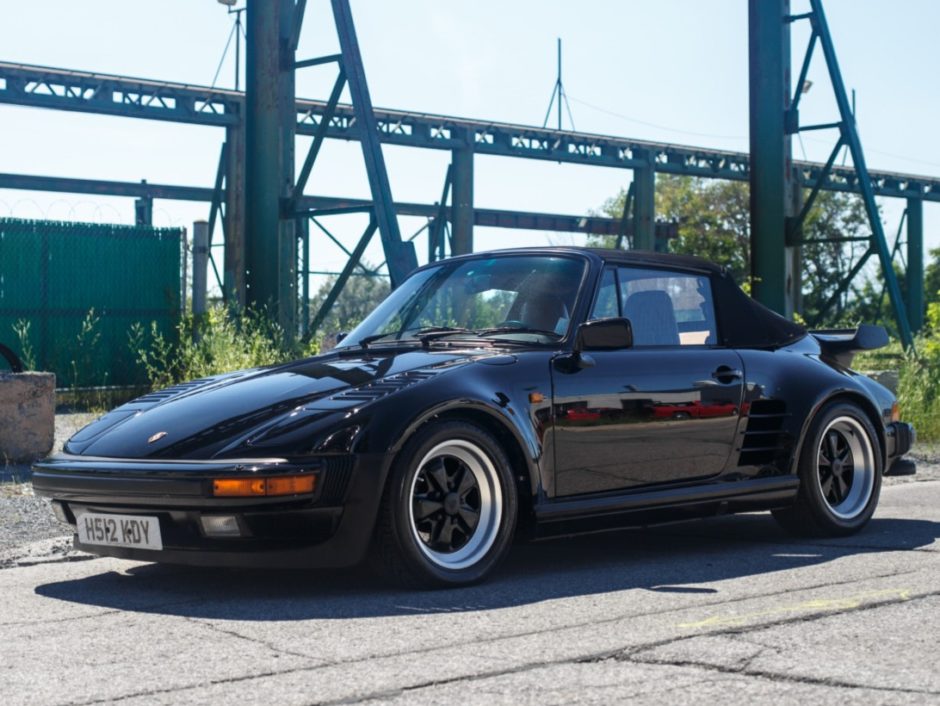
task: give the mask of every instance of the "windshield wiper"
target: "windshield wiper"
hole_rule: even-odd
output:
[[[363,337],[357,343],[362,349],[366,349],[370,344],[386,337],[394,335],[394,331],[389,333],[375,334]]]
[[[457,334],[469,334],[473,336],[478,336],[477,332],[471,329],[460,327],[455,327],[442,326],[438,327],[426,327],[413,332],[411,336],[421,341],[426,348],[430,342],[436,339]]]
[[[554,331],[521,326],[504,326],[478,330],[476,333],[481,336],[487,336],[495,334],[508,333],[515,333],[536,334],[550,336],[561,339],[561,335]]]
[[[394,343],[400,343],[406,341],[419,341],[423,343],[434,339],[440,337],[458,333],[467,333],[476,335],[476,332],[471,329],[459,327],[437,326],[431,326],[414,329],[375,334],[359,339],[358,344],[363,348],[367,348],[369,344],[389,337],[395,336]]]
[[[443,326],[429,326],[425,327],[370,335],[359,340],[358,345],[363,349],[368,348],[369,344],[385,339],[395,337],[390,341],[397,344],[419,341],[426,347],[433,340],[457,334],[463,334],[480,338],[487,337],[495,334],[512,333],[534,334],[548,336],[558,339],[560,335],[553,331],[527,327],[509,326],[489,328],[477,330],[463,327]]]

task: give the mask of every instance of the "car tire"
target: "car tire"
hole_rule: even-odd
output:
[[[515,529],[517,512],[517,489],[509,460],[498,442],[489,432],[473,424],[457,421],[439,421],[426,425],[407,441],[393,466],[384,492],[372,545],[372,564],[386,577],[401,586],[430,588],[469,585],[485,578],[508,552]]]
[[[810,424],[798,461],[799,489],[793,506],[773,510],[773,515],[784,529],[797,536],[832,537],[851,535],[862,529],[872,517],[879,499],[883,469],[882,452],[877,434],[867,414],[855,403],[838,401],[824,406]]]

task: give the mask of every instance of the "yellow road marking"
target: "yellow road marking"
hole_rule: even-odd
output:
[[[716,615],[697,622],[681,623],[676,627],[685,628],[703,628],[721,626],[735,626],[761,619],[794,614],[827,611],[838,611],[856,609],[866,603],[881,599],[892,599],[907,600],[910,596],[910,589],[887,589],[876,591],[871,591],[846,597],[830,599],[820,598],[757,612],[726,616]]]

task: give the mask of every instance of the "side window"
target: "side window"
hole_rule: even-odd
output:
[[[620,316],[616,275],[614,268],[606,268],[603,274],[598,293],[590,317],[592,319],[596,319],[614,317]]]
[[[717,343],[717,329],[709,278],[705,276],[651,269],[621,267],[618,271],[621,289],[620,293],[623,316],[631,320],[635,346],[664,346],[713,345]]]

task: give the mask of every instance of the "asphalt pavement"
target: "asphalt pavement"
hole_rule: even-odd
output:
[[[940,703],[940,481],[932,480],[885,486],[877,515],[863,534],[840,540],[798,541],[785,536],[766,513],[521,545],[489,583],[462,590],[411,592],[380,586],[364,572],[277,572],[198,570],[94,558],[67,550],[67,539],[52,539],[0,553],[8,567],[0,571],[0,692],[4,704],[178,703],[400,703],[431,704],[708,703]]]

